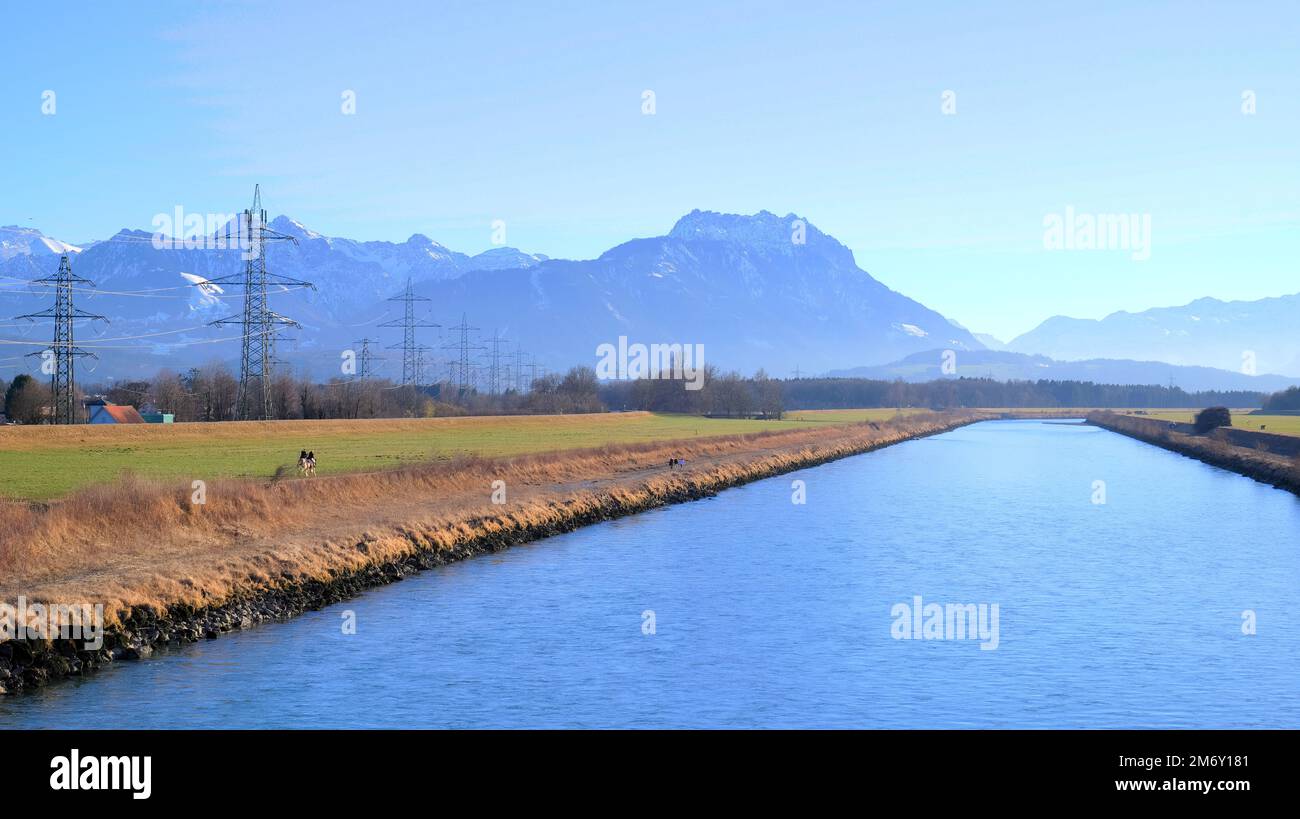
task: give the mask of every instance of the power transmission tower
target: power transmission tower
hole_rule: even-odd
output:
[[[42,370],[51,375],[51,382],[53,406],[52,421],[56,424],[76,424],[75,399],[75,360],[84,357],[97,357],[92,353],[77,347],[74,340],[74,325],[79,320],[101,320],[107,322],[107,318],[80,310],[73,304],[73,291],[76,286],[94,287],[92,282],[74,274],[67,255],[62,255],[57,274],[31,281],[31,283],[55,287],[55,303],[53,307],[42,312],[16,317],[22,319],[50,318],[54,320],[54,336],[51,347],[28,355],[43,357]]]
[[[244,250],[245,272],[209,280],[207,284],[242,287],[244,292],[244,305],[242,314],[210,322],[212,326],[236,325],[242,328],[240,379],[235,416],[241,420],[272,420],[274,415],[271,385],[276,335],[279,327],[301,327],[296,321],[276,313],[270,309],[268,287],[273,286],[285,289],[304,287],[315,289],[311,283],[268,272],[266,261],[266,248],[268,243],[280,241],[298,242],[295,237],[277,232],[267,226],[266,212],[261,206],[260,184],[255,189],[252,207],[242,214],[240,229],[248,246]]]
[[[361,347],[358,364],[358,371],[357,376],[361,379],[368,379],[374,377],[374,362],[386,360],[381,356],[375,355],[371,350],[371,344],[375,342],[367,337],[353,343]]]
[[[513,388],[517,394],[522,393],[522,377],[523,355],[521,345],[517,343],[515,352],[513,357],[514,363],[514,368],[512,380]]]
[[[455,379],[458,388],[463,391],[472,384],[472,376],[470,360],[471,351],[478,351],[486,348],[470,344],[469,333],[480,328],[468,326],[466,315],[463,313],[461,324],[448,329],[459,331],[459,342],[445,345],[445,349],[450,349],[457,352],[457,359]]]
[[[440,325],[417,320],[415,316],[415,302],[428,302],[429,298],[414,295],[411,279],[408,278],[404,292],[397,296],[392,297],[388,300],[404,302],[404,315],[402,319],[386,322],[377,326],[384,327],[403,327],[404,336],[401,344],[390,345],[388,349],[403,349],[403,370],[401,384],[406,385],[416,385],[418,380],[418,357],[415,331],[417,327],[439,327]]]
[[[534,355],[529,365],[530,375],[528,386],[528,391],[532,392],[534,384],[538,377],[539,364],[537,363],[536,356]]]
[[[494,330],[494,336],[485,341],[491,345],[488,369],[488,387],[490,395],[496,395],[502,391],[502,374],[500,345],[508,340],[499,336],[498,332]]]
[[[419,345],[416,349],[416,379],[414,383],[418,386],[427,386],[434,380],[429,376],[436,367],[436,363],[430,358],[426,360],[426,353],[432,352],[433,348],[426,345]]]

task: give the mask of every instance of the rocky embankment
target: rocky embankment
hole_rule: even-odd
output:
[[[1262,434],[1247,430],[1234,430],[1231,436],[1223,433],[1200,435],[1187,431],[1188,425],[1171,425],[1166,421],[1105,412],[1092,412],[1087,417],[1088,423],[1221,467],[1300,495],[1300,461],[1296,457],[1269,451],[1270,440],[1281,436]]]
[[[178,604],[161,610],[142,605],[120,613],[105,630],[102,645],[92,650],[80,640],[28,638],[0,641],[0,693],[26,692],[63,677],[85,674],[114,662],[142,659],[161,649],[174,648],[268,621],[287,618],[348,599],[368,588],[390,583],[427,569],[657,507],[704,498],[731,487],[881,448],[904,441],[944,432],[982,419],[972,414],[945,414],[921,423],[911,422],[895,430],[886,422],[827,429],[824,444],[740,456],[713,468],[673,474],[670,479],[641,481],[590,497],[557,498],[551,502],[555,512],[542,523],[522,522],[507,515],[476,520],[464,536],[447,545],[427,547],[428,539],[412,535],[414,550],[399,559],[377,562],[356,571],[340,571],[327,580],[304,580],[245,590],[216,605],[200,608]],[[365,541],[356,543],[357,551],[366,552]]]

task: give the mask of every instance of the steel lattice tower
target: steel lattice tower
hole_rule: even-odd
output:
[[[268,286],[274,286],[286,289],[300,287],[314,288],[313,284],[269,272],[266,263],[266,245],[275,241],[289,241],[296,245],[297,238],[272,230],[267,226],[266,211],[261,208],[260,185],[255,187],[253,206],[243,213],[239,230],[244,234],[241,240],[249,245],[244,250],[245,272],[209,280],[210,284],[242,287],[244,292],[243,314],[210,322],[212,326],[236,325],[242,327],[240,381],[235,416],[241,420],[270,420],[274,418],[271,384],[274,360],[274,348],[277,329],[284,326],[301,327],[296,321],[273,312],[269,307]],[[230,246],[228,235],[226,247]]]
[[[511,380],[514,389],[517,394],[522,393],[522,377],[523,355],[521,345],[517,343],[515,352],[513,357],[514,361],[514,371]]]
[[[539,364],[537,363],[536,356],[533,356],[530,364],[528,365],[531,373],[528,386],[528,391],[532,392],[534,383],[538,377]],[[543,366],[543,374],[545,368]]]
[[[432,370],[436,368],[436,363],[430,360],[426,360],[425,354],[430,352],[434,349],[426,345],[420,345],[416,347],[416,377],[415,384],[418,386],[426,386],[433,380],[429,375]]]
[[[458,354],[458,362],[456,366],[456,381],[459,389],[463,390],[470,386],[472,377],[471,373],[470,352],[486,349],[482,347],[471,345],[469,339],[469,333],[480,328],[468,326],[466,317],[464,313],[460,324],[449,329],[459,331],[459,343],[446,345],[447,349],[455,350]]]
[[[502,384],[503,380],[502,375],[500,345],[508,340],[500,337],[495,330],[493,337],[485,341],[492,347],[490,349],[488,387],[490,395],[496,395],[503,391]]]
[[[405,333],[402,344],[389,345],[388,349],[402,349],[403,353],[402,385],[416,385],[419,375],[418,371],[419,365],[415,331],[417,327],[439,327],[440,325],[416,319],[414,310],[416,301],[431,301],[426,297],[415,296],[410,278],[408,278],[404,292],[397,296],[391,297],[388,301],[399,301],[404,303],[404,319],[382,323],[379,327],[402,327]]]
[[[374,362],[383,360],[385,359],[372,353],[370,345],[375,342],[367,337],[353,343],[361,347],[359,358],[359,369],[357,374],[360,379],[368,379],[374,377]]]
[[[55,303],[53,307],[42,312],[16,317],[22,319],[51,318],[54,322],[54,336],[52,344],[46,350],[28,354],[34,356],[44,356],[51,352],[53,369],[50,374],[53,406],[52,422],[56,424],[73,424],[77,421],[75,403],[75,360],[84,357],[97,357],[92,353],[75,346],[74,327],[78,320],[96,320],[109,321],[105,317],[80,310],[74,306],[73,291],[76,286],[93,287],[94,283],[74,274],[67,255],[62,255],[57,273],[30,283],[55,287]]]

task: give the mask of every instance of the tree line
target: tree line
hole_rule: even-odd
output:
[[[472,389],[460,390],[445,383],[422,387],[398,385],[386,379],[335,378],[322,383],[284,371],[275,375],[270,385],[275,417],[282,419],[342,419],[420,417],[479,414],[546,414],[600,412],[605,409],[599,398],[597,381],[593,369],[579,366],[564,374],[551,374],[535,380],[530,391],[489,395]],[[173,414],[176,422],[228,421],[236,418],[239,380],[225,363],[213,363],[181,373],[164,369],[151,379],[136,379],[78,387],[78,407],[85,421],[84,402],[100,398],[114,404],[129,405],[145,410]],[[50,383],[22,373],[8,383],[0,378],[0,395],[4,396],[3,410],[10,420],[24,424],[48,422],[51,399]]]
[[[1277,392],[1270,396],[1264,401],[1262,409],[1268,412],[1291,412],[1300,411],[1300,387],[1293,386],[1283,391]]]
[[[646,379],[600,382],[591,367],[578,367],[534,380],[531,390],[490,395],[473,389],[460,390],[446,383],[422,387],[402,386],[385,379],[336,378],[322,383],[281,371],[271,385],[276,417],[286,419],[345,419],[500,414],[551,414],[638,410],[739,418],[781,418],[787,409],[893,408],[1015,408],[1038,407],[1196,408],[1209,406],[1258,407],[1273,411],[1300,410],[1300,387],[1271,395],[1248,391],[1187,391],[1160,385],[1116,385],[1050,380],[1002,382],[986,378],[955,378],[920,383],[848,378],[772,379],[761,369],[751,377],[706,366],[701,379]],[[175,421],[223,421],[235,418],[239,380],[225,363],[213,363],[181,373],[163,370],[153,378],[88,386],[84,395],[175,415]],[[6,416],[17,423],[40,423],[48,419],[50,385],[25,374],[0,384]]]
[[[1156,385],[1116,385],[1064,380],[1011,381],[1003,382],[987,378],[950,378],[918,383],[864,379],[807,378],[782,382],[786,404],[803,409],[824,409],[861,407],[990,408],[1022,408],[1035,407],[1196,408],[1214,405],[1238,407],[1258,407],[1265,400],[1265,394],[1252,391],[1213,391],[1187,392],[1180,388]]]

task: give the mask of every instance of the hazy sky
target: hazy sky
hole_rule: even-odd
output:
[[[0,224],[28,225],[70,242],[102,238],[124,227],[148,229],[159,212],[231,212],[246,206],[258,181],[271,214],[286,213],[323,234],[401,241],[417,231],[465,253],[489,248],[493,220],[505,220],[508,244],[552,256],[589,258],[628,238],[662,234],[689,209],[796,212],[853,248],[860,265],[888,285],[975,329],[1008,338],[1057,313],[1085,317],[1180,303],[1203,296],[1245,300],[1300,291],[1300,6],[1295,3],[934,3],[693,3],[327,3],[115,4],[58,11],[45,4],[4,3],[5,46],[0,49]],[[1044,218],[1069,206],[1081,214],[1145,214],[1151,218],[1150,259],[1135,262],[1130,250],[1045,250]],[[355,92],[356,114],[342,113],[344,91]],[[55,92],[55,114],[41,113],[46,90]],[[655,94],[655,114],[642,114],[645,90]],[[944,91],[955,92],[955,114],[943,113]],[[1242,113],[1246,91],[1254,92],[1255,114]]]

